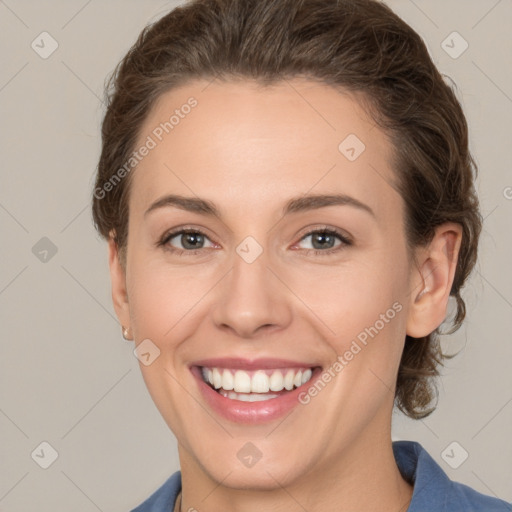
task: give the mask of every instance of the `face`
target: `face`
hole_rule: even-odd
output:
[[[391,143],[364,112],[355,98],[314,82],[294,80],[262,89],[250,82],[222,83],[193,82],[162,95],[141,129],[138,146],[150,147],[133,173],[130,193],[126,274],[120,268],[113,251],[111,257],[115,305],[121,324],[130,326],[137,346],[146,356],[139,366],[154,402],[178,440],[181,466],[233,487],[267,488],[296,482],[317,471],[333,468],[352,451],[389,442],[394,387],[414,295],[420,291],[405,242],[403,200],[392,186]]]

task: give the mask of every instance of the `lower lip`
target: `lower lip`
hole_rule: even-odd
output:
[[[309,381],[297,388],[274,398],[262,401],[252,402],[246,402],[225,397],[213,389],[202,380],[201,369],[198,367],[191,367],[191,371],[195,378],[198,382],[199,388],[207,404],[217,413],[229,420],[240,424],[252,424],[265,423],[279,418],[287,414],[295,407],[300,404],[299,399],[299,395],[309,387],[314,380],[321,372],[321,368],[315,368]]]

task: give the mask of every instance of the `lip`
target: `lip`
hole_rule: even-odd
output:
[[[245,358],[230,357],[226,358],[213,358],[196,361],[190,366],[197,366],[213,368],[214,367],[247,370],[268,369],[289,368],[312,368],[321,365],[309,362],[300,362],[286,359],[270,358],[247,359]]]
[[[219,361],[228,361],[228,359],[216,360],[204,360],[209,364],[191,366],[190,370],[198,384],[199,389],[208,407],[219,415],[228,420],[238,424],[254,425],[270,422],[288,414],[293,408],[300,404],[298,396],[307,389],[322,372],[321,366],[315,366],[310,380],[304,384],[275,398],[263,401],[251,402],[245,402],[224,397],[203,381],[201,373],[201,366],[210,366],[246,369],[262,368],[263,358],[257,361],[260,366],[254,366],[253,362],[244,366],[220,366]],[[279,360],[279,365],[272,368],[300,366],[314,367],[310,364],[296,363],[290,366],[290,360],[283,365],[283,360]],[[237,359],[239,363],[247,363],[247,360]],[[229,359],[229,365],[233,364],[234,359]],[[274,363],[278,364],[276,359],[271,359]]]

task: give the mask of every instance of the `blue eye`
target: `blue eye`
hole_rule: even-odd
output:
[[[312,241],[311,243],[312,247],[305,250],[308,252],[313,251],[314,254],[321,255],[329,255],[342,249],[346,246],[352,245],[352,243],[346,236],[334,229],[322,228],[324,229],[317,229],[309,232],[301,238],[301,242],[311,236]],[[335,246],[336,239],[341,243]]]
[[[198,229],[187,228],[173,231],[165,234],[157,244],[158,246],[178,255],[187,255],[187,256],[199,254],[203,249],[215,247],[217,245],[210,241],[207,235]],[[352,245],[351,240],[341,233],[334,229],[328,228],[309,230],[294,247],[295,247],[310,236],[312,238],[311,247],[304,249],[308,255],[311,252],[316,255],[328,255],[341,250],[345,247]],[[175,239],[182,247],[176,247],[171,243]],[[210,246],[204,247],[205,241],[209,241]],[[337,239],[339,243],[336,244]]]
[[[159,244],[160,245],[164,246],[173,252],[175,251],[181,254],[185,252],[189,254],[195,254],[204,247],[199,246],[205,243],[205,239],[209,240],[205,234],[196,229],[183,229],[166,234]],[[170,243],[173,239],[177,239],[182,246],[182,248],[175,248]]]

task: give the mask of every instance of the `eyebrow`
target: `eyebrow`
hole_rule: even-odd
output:
[[[375,213],[369,206],[355,198],[344,194],[316,194],[312,195],[307,195],[290,199],[283,208],[282,213],[283,216],[293,213],[295,213],[318,209],[329,206],[350,206],[356,208],[369,214],[375,218]],[[144,214],[144,216],[157,209],[167,207],[174,207],[191,212],[211,216],[221,217],[220,212],[213,202],[199,198],[171,194],[160,198],[150,205]]]

